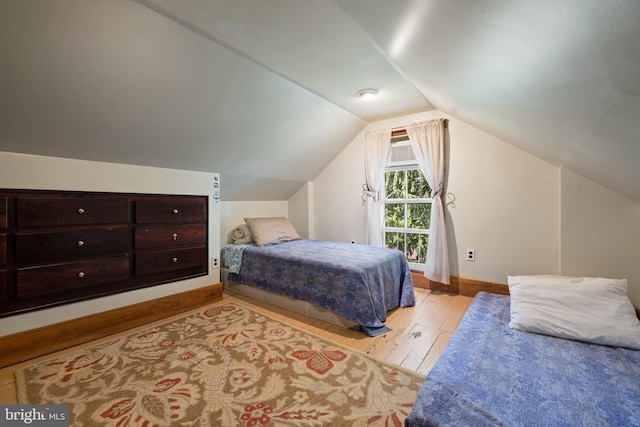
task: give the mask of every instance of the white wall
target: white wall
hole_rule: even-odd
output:
[[[311,234],[310,227],[313,214],[311,210],[311,204],[310,197],[313,192],[313,183],[305,183],[289,200],[277,201],[231,201],[221,202],[220,224],[221,228],[221,247],[230,242],[229,234],[237,225],[244,224],[244,217],[287,217],[291,222],[301,236],[309,238]]]
[[[449,118],[449,169],[447,187],[447,213],[450,248],[449,253],[454,276],[504,283],[507,275],[524,274],[555,274],[559,272],[559,220],[558,207],[559,201],[558,168],[456,119]],[[466,248],[476,249],[476,262],[470,262],[465,259]]]
[[[626,278],[629,283],[629,296],[636,306],[640,306],[640,205],[589,180],[566,169],[562,169],[561,174],[561,242],[561,274],[617,278]]]
[[[307,238],[313,238],[312,229],[311,231],[314,216],[313,215],[313,192],[314,188],[313,183],[307,181],[288,201],[288,217],[290,221],[300,235]]]
[[[347,241],[353,236],[363,243],[365,210],[361,200],[364,177],[364,135],[366,131],[398,127],[419,121],[440,117],[448,118],[446,142],[449,155],[446,214],[448,223],[449,257],[453,276],[504,283],[508,274],[559,273],[559,205],[558,168],[437,110],[423,113],[372,123],[327,167],[315,181],[315,230],[319,239]],[[472,263],[463,259],[466,248],[476,249],[476,261]]]
[[[364,183],[364,132],[373,127],[369,126],[330,163],[314,182],[313,204],[314,208],[314,222],[312,226],[316,239],[344,242],[350,242],[354,239],[357,243],[366,244],[365,209],[362,200],[362,187]]]
[[[237,226],[244,223],[244,217],[288,217],[288,201],[244,201],[240,202],[234,201],[220,202],[220,227],[221,239],[220,241],[221,247],[228,242],[228,234]]]
[[[0,189],[33,189],[164,194],[210,195],[213,187],[213,174],[207,173],[67,159],[0,152]],[[220,282],[220,270],[210,268],[208,275],[200,277],[138,290],[13,316],[0,319],[0,336],[88,315],[198,288]],[[209,246],[210,256],[218,256],[220,249],[220,206],[209,197]]]

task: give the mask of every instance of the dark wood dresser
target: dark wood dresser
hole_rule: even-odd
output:
[[[7,237],[7,197],[0,197],[0,304],[4,304],[7,298],[7,290],[6,292],[7,282],[6,257]]]
[[[0,190],[0,317],[23,312],[204,275],[208,273],[208,253],[207,196],[189,196],[101,193]]]

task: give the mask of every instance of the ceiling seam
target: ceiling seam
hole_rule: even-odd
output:
[[[428,104],[432,105],[434,109],[439,109],[436,105],[435,106],[404,72],[400,67],[387,53],[370,34],[351,13],[336,0],[332,0],[336,5],[354,25],[358,27],[365,36],[372,44],[375,49],[396,72],[421,95]]]

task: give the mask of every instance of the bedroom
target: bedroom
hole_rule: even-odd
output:
[[[344,94],[348,108],[338,106],[281,76],[287,72],[254,59],[221,37],[233,33],[239,15],[227,18],[226,33],[216,34],[221,43],[156,11],[163,2],[108,2],[81,7],[75,2],[33,2],[32,9],[7,0],[2,6],[13,12],[2,15],[2,50],[10,61],[3,62],[1,78],[3,87],[0,144],[0,188],[211,195],[212,173],[221,173],[221,202],[210,204],[209,253],[218,253],[226,233],[246,216],[288,216],[304,236],[325,240],[365,242],[362,201],[364,132],[436,117],[448,118],[447,218],[451,276],[504,284],[507,275],[538,273],[628,278],[631,301],[640,307],[640,210],[638,152],[637,54],[638,31],[632,24],[639,14],[633,3],[623,2],[607,16],[594,1],[595,17],[573,2],[567,3],[565,13],[551,16],[542,10],[531,11],[541,26],[529,27],[517,8],[504,11],[497,2],[464,3],[437,12],[467,21],[467,27],[487,37],[467,49],[464,41],[447,32],[441,41],[443,51],[460,53],[426,68],[419,46],[407,48],[415,62],[398,58],[419,105],[376,115],[358,104],[356,90],[378,83],[356,79]],[[63,306],[0,321],[0,333],[4,335],[217,283],[219,271],[211,267],[207,276],[75,304],[72,311]],[[388,44],[384,34],[374,32],[376,14],[366,15],[356,2],[326,2],[329,10],[347,8],[382,48]],[[356,32],[362,44],[361,27],[343,29],[346,14],[340,13],[333,33]],[[412,16],[410,9],[399,11],[390,28],[401,28],[404,16]],[[505,38],[515,42],[491,57],[492,46]],[[476,262],[463,259],[466,248],[476,249]],[[511,55],[512,67],[499,67],[502,55]],[[532,36],[539,40],[532,52],[524,48]],[[545,27],[557,27],[565,19],[565,27],[546,34]],[[584,11],[572,20],[567,10]],[[394,79],[402,87],[407,81],[394,74]],[[481,63],[480,54],[497,62]],[[515,30],[519,25],[530,29],[523,34]],[[207,59],[207,55],[220,55],[222,61]],[[541,51],[546,55],[539,65],[536,61]],[[475,78],[463,72],[472,66]],[[353,78],[366,76],[358,69]]]

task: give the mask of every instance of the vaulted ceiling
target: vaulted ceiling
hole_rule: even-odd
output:
[[[305,181],[312,181],[343,148],[371,121],[435,108],[467,122],[549,162],[569,168],[640,203],[640,24],[640,3],[636,0],[511,0],[28,0],[0,0],[0,150],[63,157],[222,173],[223,200],[287,200]],[[371,86],[381,92],[375,100],[365,103],[355,92]]]

